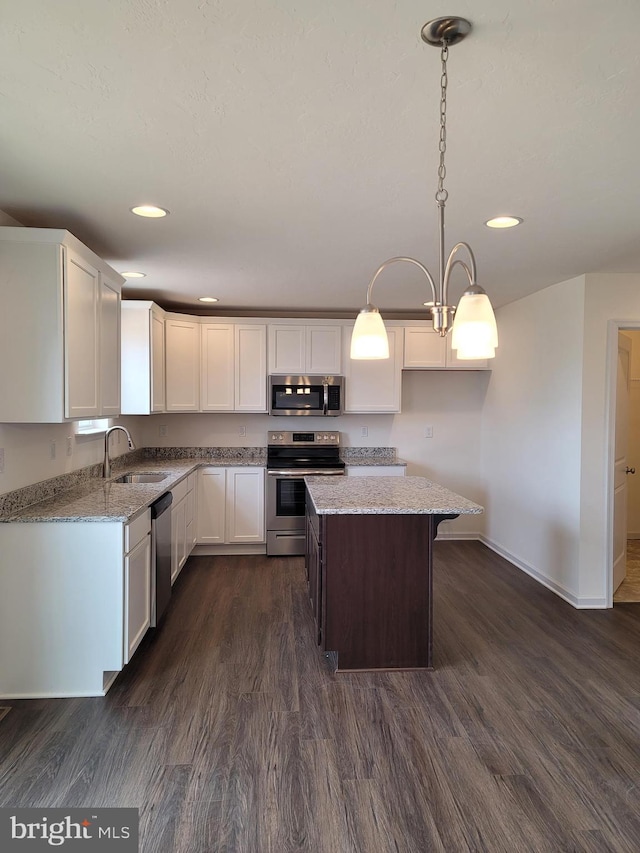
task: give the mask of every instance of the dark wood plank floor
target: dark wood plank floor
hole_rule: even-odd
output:
[[[621,605],[610,611],[576,611],[478,543],[435,543],[435,672],[332,674],[315,646],[301,558],[221,557],[191,558],[178,582],[167,621],[157,636],[149,636],[105,699],[2,701],[12,709],[0,721],[0,806],[127,806],[140,808],[143,853],[372,853],[568,851],[639,851],[640,845],[640,605]]]

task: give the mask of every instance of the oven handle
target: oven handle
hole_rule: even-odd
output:
[[[270,469],[266,471],[268,476],[295,477],[300,478],[305,476],[328,475],[344,475],[344,469],[299,469],[295,470],[289,469],[280,470],[274,469]]]

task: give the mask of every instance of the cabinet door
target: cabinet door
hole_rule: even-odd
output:
[[[196,506],[197,530],[197,543],[221,544],[225,542],[226,496],[226,469],[221,467],[206,467],[198,470]]]
[[[405,369],[444,369],[446,365],[446,339],[439,336],[430,325],[422,326],[409,326],[404,329],[404,358],[403,365]]]
[[[186,560],[186,516],[187,502],[185,496],[171,507],[171,583],[174,583]]]
[[[188,489],[186,500],[186,517],[185,521],[186,525],[186,558],[190,555],[196,543],[197,520],[196,517],[197,493],[197,471],[188,476]]]
[[[120,295],[117,289],[102,275],[100,286],[100,391],[101,416],[106,417],[114,417],[120,415]]]
[[[369,412],[373,413],[400,412],[401,392],[401,375],[403,351],[403,329],[397,327],[387,328],[390,355],[389,359],[363,360],[350,359],[350,344],[352,327],[348,327],[343,343],[346,384],[344,412]]]
[[[175,411],[198,411],[199,407],[200,354],[199,337],[200,325],[196,322],[166,317],[165,323],[166,391],[166,410],[170,412]]]
[[[125,558],[125,613],[124,662],[128,663],[150,625],[151,589],[151,539],[148,533]]]
[[[342,363],[341,340],[342,326],[310,325],[306,327],[306,373],[310,374],[341,375],[342,371],[341,367]]]
[[[164,315],[161,310],[153,306],[150,315],[150,349],[151,381],[150,385],[151,397],[150,403],[152,412],[165,412],[165,344]]]
[[[490,365],[489,360],[483,359],[458,359],[456,351],[451,347],[451,332],[446,337],[446,359],[447,367],[460,370],[484,370],[489,369]]]
[[[202,365],[201,394],[201,407],[203,411],[233,411],[234,405],[235,365],[234,350],[235,344],[233,324],[204,324],[201,329]]]
[[[100,415],[99,388],[99,319],[100,285],[98,271],[67,247],[64,282],[64,334],[65,356],[65,416],[69,418],[94,418]]]
[[[267,383],[266,360],[266,325],[259,324],[249,325],[235,324],[235,401],[234,410],[242,412],[267,412],[267,400],[266,389]]]
[[[322,618],[321,609],[322,602],[321,595],[321,584],[322,572],[321,549],[313,527],[307,514],[306,521],[306,532],[307,552],[306,557],[308,577],[308,591],[316,628],[316,643],[320,645],[322,640],[321,631]]]
[[[304,325],[282,325],[270,324],[269,329],[269,374],[300,375],[306,373],[306,350],[305,329]]]
[[[265,542],[264,492],[264,468],[227,468],[227,498],[226,541],[230,543],[249,542],[260,543]]]

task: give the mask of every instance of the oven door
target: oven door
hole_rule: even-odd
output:
[[[344,475],[344,469],[281,469],[267,469],[266,504],[267,556],[288,555],[303,555],[305,551],[305,489],[304,476],[319,475]]]
[[[296,472],[290,474],[278,471],[268,471],[266,494],[266,524],[267,530],[290,530],[299,529],[304,526],[305,506],[305,485],[303,476]]]

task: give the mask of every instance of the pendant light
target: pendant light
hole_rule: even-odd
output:
[[[445,263],[444,214],[448,193],[444,186],[446,145],[447,67],[449,48],[466,37],[471,30],[470,22],[460,17],[448,16],[431,20],[422,27],[421,36],[426,43],[441,47],[441,90],[438,183],[435,197],[438,209],[439,261],[438,287],[427,268],[417,260],[407,257],[394,257],[381,264],[368,284],[366,305],[358,314],[351,339],[351,359],[383,359],[389,357],[387,334],[381,315],[371,301],[373,285],[382,271],[392,264],[402,262],[414,264],[425,274],[431,288],[432,302],[428,307],[435,331],[443,338],[452,329],[452,345],[459,359],[485,359],[494,357],[498,341],[496,322],[492,306],[484,289],[477,284],[475,258],[470,246],[464,242],[456,242]],[[454,266],[460,266],[467,276],[468,285],[457,306],[449,304],[448,293],[450,276]],[[466,252],[466,262],[457,257],[460,252]]]

